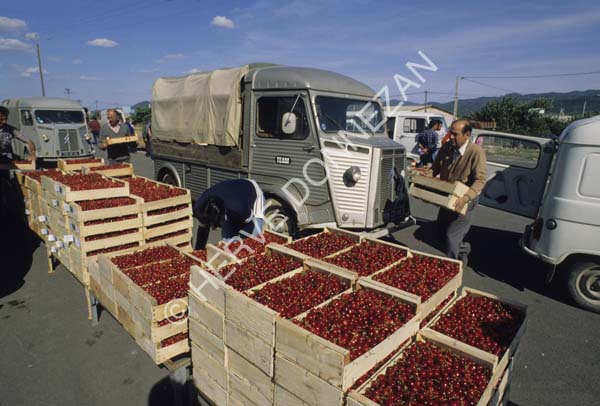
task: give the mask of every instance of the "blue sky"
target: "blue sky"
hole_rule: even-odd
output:
[[[0,11],[0,98],[40,95],[36,55],[30,39],[39,33],[47,95],[63,97],[68,87],[72,97],[93,108],[97,99],[100,108],[130,104],[150,99],[152,82],[160,76],[179,76],[194,70],[205,70],[254,62],[268,62],[333,70],[361,80],[376,90],[387,84],[394,91],[393,74],[409,75],[405,63],[422,61],[417,53],[421,49],[438,67],[438,72],[425,72],[426,82],[420,89],[432,92],[430,99],[445,101],[452,97],[456,75],[468,76],[549,74],[600,70],[600,4],[596,1],[570,1],[551,5],[547,2],[510,0],[500,2],[430,1],[424,6],[416,2],[343,0],[323,1],[202,1],[198,0],[48,1],[22,0],[4,3]],[[478,81],[502,90],[466,81],[461,81],[461,95],[466,98],[517,91],[521,93],[600,89],[600,75],[534,79],[482,79]],[[423,94],[414,94],[408,100],[422,103]]]

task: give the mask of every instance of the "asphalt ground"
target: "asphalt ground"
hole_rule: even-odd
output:
[[[93,327],[88,320],[83,287],[60,265],[54,274],[48,275],[44,247],[35,236],[12,231],[13,218],[8,213],[1,213],[0,264],[0,405],[171,405],[173,393],[168,380],[168,371],[155,365],[133,340],[108,313],[102,313],[99,325]],[[511,405],[583,406],[600,405],[600,315],[574,307],[568,300],[560,283],[548,286],[543,283],[545,266],[520,252],[517,241],[529,219],[479,206],[475,215],[474,224],[467,238],[473,247],[469,263],[464,275],[465,285],[517,300],[529,306],[527,332],[522,340],[515,363],[510,392]],[[412,210],[418,224],[393,234],[394,240],[415,249],[440,255],[439,243],[434,236],[436,207],[412,200]],[[132,160],[139,175],[152,177],[152,162],[139,151]],[[218,237],[212,232],[211,241]]]

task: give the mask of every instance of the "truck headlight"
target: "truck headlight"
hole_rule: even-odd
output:
[[[93,137],[89,134],[91,133],[86,133],[85,136],[85,140],[88,141]]]
[[[359,180],[361,176],[361,172],[359,167],[356,166],[352,166],[345,171],[343,176],[344,180],[344,184],[348,187],[354,186]]]
[[[44,142],[48,142],[49,141],[49,137],[45,134],[42,134],[42,139]]]

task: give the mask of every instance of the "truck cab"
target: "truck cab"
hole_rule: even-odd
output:
[[[158,180],[169,181],[191,189],[193,198],[222,179],[249,178],[257,181],[267,198],[266,216],[277,231],[292,234],[301,229],[329,226],[360,230],[371,230],[407,220],[410,214],[401,171],[405,161],[405,148],[387,137],[382,108],[372,89],[354,79],[324,70],[271,65],[241,68],[235,75],[231,69],[191,75],[186,78],[161,78],[154,84],[152,118],[155,174]],[[230,97],[211,104],[204,89],[211,89],[212,96],[229,93]],[[217,88],[216,83],[225,83],[226,79],[230,81],[227,91]],[[214,106],[213,111],[202,111],[202,103]],[[213,84],[200,85],[202,80],[214,80]],[[187,121],[189,129],[182,130]]]
[[[418,149],[417,135],[427,129],[430,121],[436,119],[442,121],[442,128],[438,133],[438,147],[448,130],[447,124],[443,115],[439,114],[422,112],[397,111],[392,107],[388,107],[385,112],[387,119],[387,130],[389,138],[404,146],[407,152],[407,160],[409,164],[415,163],[419,163],[420,157]]]
[[[577,121],[568,126],[558,139],[541,138],[479,130],[473,130],[473,139],[487,151],[488,181],[480,197],[480,204],[528,217],[534,220],[526,229],[520,243],[525,252],[549,264],[548,282],[554,277],[557,271],[563,274],[569,296],[580,306],[600,313],[600,200],[600,183],[597,177],[600,172],[600,115],[592,118]]]
[[[69,99],[42,97],[34,97],[30,98],[17,98],[4,100],[1,104],[9,109],[8,124],[17,128],[24,137],[32,141],[36,147],[38,159],[45,161],[55,161],[59,158],[71,158],[91,156],[95,153],[91,142],[92,138],[88,131],[85,112],[80,103]],[[24,150],[27,146],[22,143],[17,143],[13,147],[17,156],[27,156]]]

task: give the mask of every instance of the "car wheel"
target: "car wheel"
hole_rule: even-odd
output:
[[[265,204],[265,210],[264,214],[265,218],[264,229],[294,237],[297,232],[297,225],[294,212],[275,198],[267,198]]]
[[[568,276],[567,287],[570,296],[579,306],[592,311],[600,313],[600,264],[592,262],[577,262],[571,266]]]
[[[177,180],[174,174],[170,171],[165,171],[160,177],[159,181],[166,184],[179,187]]]

